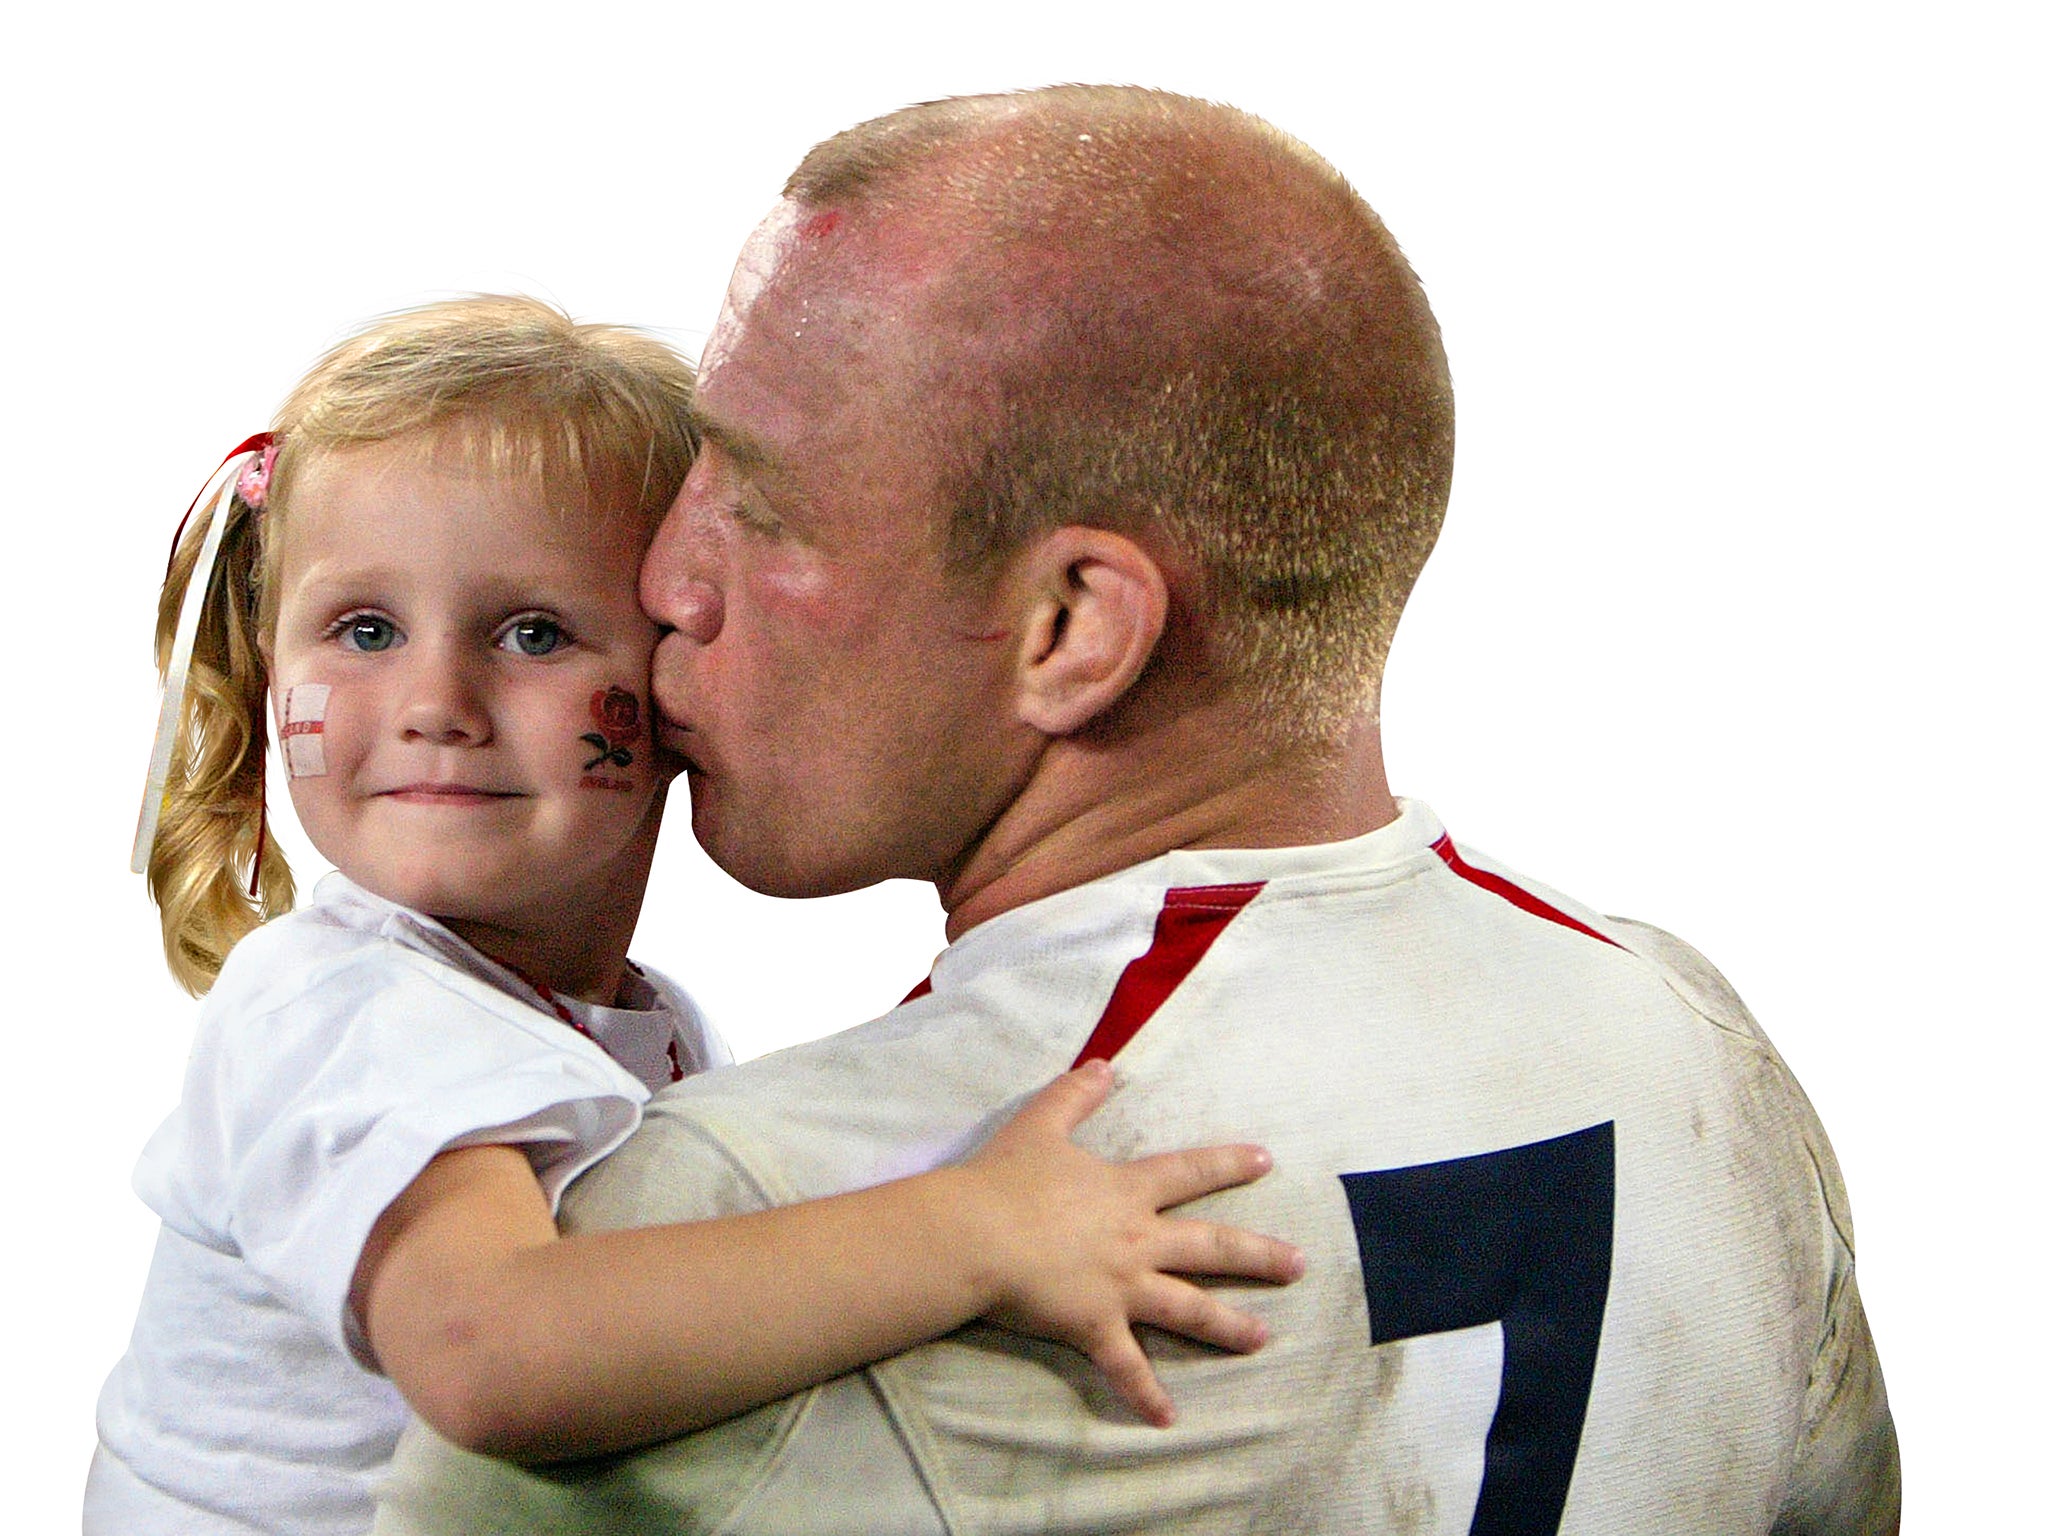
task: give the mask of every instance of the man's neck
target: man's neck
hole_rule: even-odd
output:
[[[1244,724],[1220,708],[1187,712],[1166,729],[1147,731],[1124,743],[1052,742],[1025,789],[978,843],[955,875],[938,883],[950,941],[1005,911],[1183,848],[1296,846],[1345,840],[1391,823],[1399,813],[1385,776],[1376,721],[1361,720],[1340,744],[1258,750],[1248,748]]]

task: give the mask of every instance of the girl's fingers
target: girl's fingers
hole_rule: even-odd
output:
[[[1272,1155],[1260,1146],[1240,1144],[1208,1146],[1155,1155],[1127,1165],[1132,1173],[1144,1180],[1157,1209],[1163,1209],[1215,1192],[1253,1182],[1272,1170]]]
[[[1173,1406],[1150,1361],[1126,1324],[1119,1324],[1094,1342],[1088,1351],[1090,1358],[1103,1373],[1112,1389],[1143,1419],[1156,1427],[1165,1428],[1173,1422]]]
[[[1014,1126],[1034,1127],[1067,1137],[1105,1102],[1113,1085],[1113,1073],[1107,1061],[1093,1060],[1063,1074],[1038,1091],[1020,1107],[1010,1124]]]
[[[1255,1351],[1267,1342],[1270,1330],[1260,1318],[1223,1302],[1212,1293],[1185,1281],[1165,1276],[1157,1277],[1132,1307],[1131,1319],[1222,1349],[1242,1354]]]
[[[1153,1269],[1178,1274],[1252,1279],[1275,1284],[1290,1284],[1302,1276],[1306,1258],[1300,1249],[1282,1240],[1229,1225],[1181,1218],[1163,1224],[1157,1247],[1150,1255]]]

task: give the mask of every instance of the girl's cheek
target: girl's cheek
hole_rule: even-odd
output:
[[[297,683],[286,687],[278,704],[278,732],[281,752],[288,777],[294,779],[326,776],[328,770],[326,751],[326,723],[332,690],[330,685],[315,683]]]
[[[614,793],[635,793],[645,788],[653,745],[646,725],[651,715],[640,692],[614,684],[592,691],[585,716],[576,722],[581,731],[576,740],[581,772],[580,785],[583,789]]]

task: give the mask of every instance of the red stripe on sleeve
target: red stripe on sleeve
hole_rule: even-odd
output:
[[[1264,881],[1238,884],[1168,889],[1156,923],[1151,947],[1126,966],[1095,1029],[1074,1060],[1074,1067],[1092,1059],[1112,1060],[1174,992],[1232,920],[1262,890]]]
[[[1622,947],[1606,936],[1498,875],[1469,865],[1457,851],[1449,835],[1445,833],[1431,846],[1453,873],[1473,884],[1505,899],[1520,909],[1615,947]]]

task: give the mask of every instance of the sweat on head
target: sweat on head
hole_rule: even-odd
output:
[[[167,710],[168,765],[154,837],[145,850],[150,893],[160,907],[166,956],[175,978],[194,994],[206,991],[236,939],[294,904],[292,873],[264,831],[267,713],[278,716],[288,774],[296,781],[328,772],[322,737],[338,700],[318,678],[301,681],[273,703],[271,689],[286,534],[305,494],[336,465],[371,459],[436,466],[512,487],[560,516],[569,531],[610,522],[650,535],[682,484],[696,449],[690,366],[663,344],[629,328],[578,324],[536,299],[484,296],[437,304],[380,319],[324,356],[286,398],[271,429],[275,462],[235,478],[213,506],[196,507],[174,550],[159,605],[155,649],[168,683],[175,638],[214,519],[222,519],[212,568],[203,581],[183,696]]]
[[[1260,719],[1293,740],[1333,736],[1376,697],[1395,623],[1439,531],[1450,486],[1454,414],[1449,370],[1425,293],[1390,232],[1333,166],[1291,135],[1226,107],[1158,92],[1074,84],[1015,96],[934,101],[818,145],[787,182],[785,210],[756,235],[781,256],[872,239],[879,269],[912,272],[917,321],[929,333],[913,388],[921,400],[965,402],[948,540],[956,564],[982,566],[1065,521],[1106,527],[1183,556],[1193,572],[1179,618],[1200,615],[1199,664],[1260,699]],[[736,280],[733,301],[750,300],[761,283]],[[706,347],[707,396],[719,349]]]

